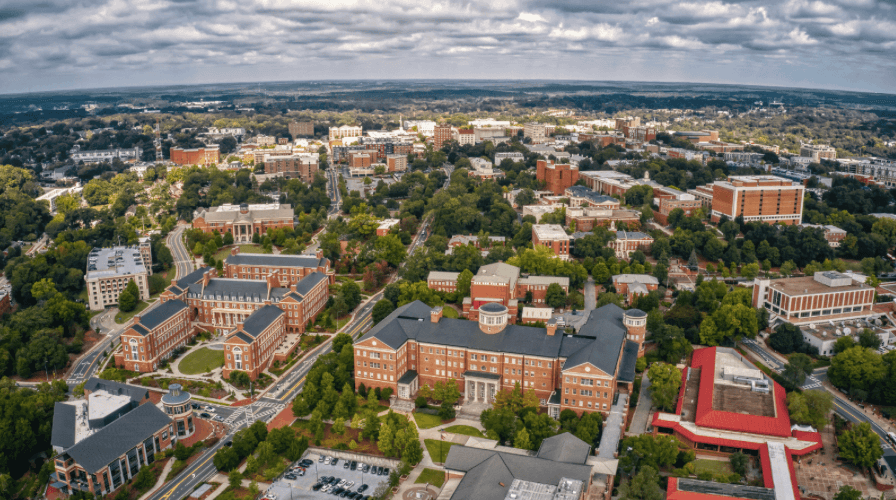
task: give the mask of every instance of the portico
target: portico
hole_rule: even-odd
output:
[[[468,371],[464,373],[465,395],[465,402],[480,402],[489,404],[494,402],[496,393],[500,390],[500,375],[482,372]]]

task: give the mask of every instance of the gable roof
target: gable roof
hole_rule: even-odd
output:
[[[93,434],[83,439],[66,451],[68,454],[89,473],[95,473],[155,433],[171,423],[172,419],[153,404],[144,404],[127,413]]]
[[[579,336],[592,338],[591,342],[574,352],[570,353],[562,368],[564,370],[588,363],[608,374],[612,375],[616,373],[616,368],[626,336],[626,331],[622,324],[624,310],[614,304],[608,304],[597,309],[592,310],[587,321],[579,330]]]
[[[187,304],[178,299],[174,299],[163,302],[139,318],[139,324],[150,330],[154,329],[169,319],[176,314],[188,308]],[[144,335],[146,333],[141,332],[139,332]]]
[[[577,464],[584,464],[591,450],[591,446],[568,432],[565,432],[554,436],[544,439],[536,455],[537,457],[557,462],[561,462]]]
[[[296,289],[295,292],[303,296],[310,292],[313,288],[321,282],[329,278],[326,274],[318,272],[313,272],[306,276],[295,285]]]
[[[254,338],[260,334],[266,329],[279,317],[285,313],[278,307],[271,305],[267,305],[250,314],[244,322],[242,327],[242,331]]]
[[[51,435],[51,445],[54,447],[60,447],[65,450],[75,444],[76,407],[74,405],[61,402],[56,402],[54,406],[54,411]]]
[[[223,278],[212,278],[204,288],[201,282],[189,286],[188,293],[192,296],[198,296],[214,300],[226,300],[250,302],[261,302],[268,297],[268,284],[267,280],[254,280]],[[288,290],[284,289],[284,295]]]
[[[329,261],[325,258],[319,258],[313,255],[265,254],[261,254],[239,253],[240,254],[228,256],[225,260],[225,264],[232,265],[248,265],[290,267],[315,268],[326,266]]]

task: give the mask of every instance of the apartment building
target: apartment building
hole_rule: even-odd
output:
[[[517,382],[525,390],[533,389],[543,408],[555,419],[564,410],[608,413],[617,392],[630,392],[637,358],[646,330],[646,312],[634,309],[626,311],[612,304],[593,310],[576,336],[570,336],[557,332],[555,324],[548,324],[547,329],[512,325],[508,308],[500,303],[490,303],[480,308],[478,320],[470,321],[443,318],[441,308],[431,308],[418,300],[397,309],[354,344],[355,386],[391,388],[400,399],[412,399],[420,387],[455,381],[465,401],[493,402],[498,391],[511,390]]]
[[[52,460],[55,466],[56,488],[69,495],[79,491],[100,496],[113,493],[139,473],[141,468],[154,463],[156,454],[172,448],[177,440],[174,421],[170,416],[149,401],[149,394],[146,389],[90,377],[85,384],[85,396],[81,399],[55,403],[52,422],[51,445],[56,453]]]
[[[713,141],[719,141],[719,135],[718,131],[712,130],[703,130],[701,131],[677,131],[672,133],[672,136],[676,138],[681,138],[689,141],[694,144],[701,143],[709,143]]]
[[[178,299],[163,300],[160,304],[144,314],[134,316],[132,324],[121,336],[121,348],[114,353],[115,365],[138,372],[143,373],[155,371],[164,360],[170,357],[176,348],[185,346],[195,333],[191,321],[189,308],[186,303]]]
[[[822,160],[836,160],[837,156],[836,149],[828,145],[820,145],[801,143],[799,157],[806,157],[810,158],[812,162],[818,163]]]
[[[238,205],[226,204],[217,207],[201,208],[195,212],[192,227],[210,233],[216,231],[222,234],[229,233],[233,235],[235,243],[251,242],[254,234],[262,235],[271,229],[294,227],[294,212],[292,206],[288,204],[271,203],[267,204],[252,204],[242,203]]]
[[[253,312],[244,320],[238,323],[233,331],[228,334],[224,342],[225,356],[225,364],[221,375],[226,379],[234,370],[245,371],[249,376],[254,381],[273,361],[275,351],[281,342],[285,328],[285,312],[278,307],[271,305],[270,300],[266,300],[263,306]]]
[[[407,171],[408,167],[408,160],[406,154],[391,154],[386,156],[386,163],[388,172],[403,172]]]
[[[434,127],[433,138],[433,149],[437,151],[442,149],[445,143],[452,140],[452,127],[448,124],[440,124]]]
[[[795,324],[819,322],[823,321],[852,319],[871,315],[874,304],[874,288],[863,283],[856,283],[851,276],[834,271],[821,271],[812,276],[776,279],[758,279],[754,281],[752,301],[753,307],[765,307],[776,318]]]
[[[171,147],[169,150],[169,160],[178,165],[192,165],[207,166],[220,163],[220,151],[218,145],[212,145],[199,148],[189,148]]]
[[[331,285],[335,282],[335,271],[331,269],[329,260],[322,255],[322,251],[318,250],[316,255],[260,254],[240,253],[239,247],[232,247],[230,255],[224,260],[223,269],[224,278],[250,280],[261,280],[270,274],[278,273],[278,279],[285,284],[291,284],[296,283],[315,272],[327,275]]]
[[[566,260],[570,259],[570,244],[572,239],[559,224],[536,224],[532,226],[532,239],[533,247],[544,247],[548,248],[561,259]]]
[[[624,296],[627,304],[632,304],[637,297],[649,294],[649,292],[657,290],[659,283],[658,279],[653,276],[645,274],[622,274],[612,276],[612,282],[616,293]]]
[[[539,144],[547,142],[547,136],[545,124],[534,122],[524,124],[524,137],[531,139],[531,144]]]
[[[293,121],[288,124],[288,131],[293,139],[300,137],[310,137],[314,136],[314,123],[311,121]]]
[[[473,129],[452,129],[452,140],[457,141],[459,145],[474,145],[476,141],[475,140],[475,134]]]
[[[427,285],[429,289],[441,292],[456,292],[459,275],[461,273],[455,272],[449,272],[431,271],[427,278]]]
[[[117,305],[120,293],[124,290],[130,281],[134,281],[139,291],[138,300],[145,300],[149,299],[148,277],[149,273],[143,259],[143,254],[138,247],[117,246],[109,248],[93,248],[89,254],[85,278],[88,295],[89,308],[94,311],[101,310],[110,305]]]
[[[616,231],[616,237],[608,243],[608,247],[614,250],[616,258],[628,261],[632,253],[638,250],[647,251],[653,243],[654,239],[645,233],[637,231]]]
[[[729,176],[726,181],[716,181],[713,185],[711,220],[717,223],[723,215],[732,220],[741,215],[746,222],[760,221],[768,223],[797,224],[801,222],[805,188],[802,184],[780,177],[768,175],[757,175],[755,176]]]
[[[557,164],[552,160],[538,160],[536,164],[536,174],[537,180],[545,183],[545,189],[557,195],[563,194],[567,188],[572,187],[579,179],[579,171],[578,166],[567,164]]]
[[[273,146],[277,144],[277,138],[274,136],[269,136],[258,134],[252,141],[260,147]]]
[[[360,137],[364,134],[361,126],[355,126],[345,125],[338,127],[329,127],[329,140],[332,141],[349,137]]]
[[[574,222],[576,232],[585,232],[592,231],[595,227],[602,226],[614,230],[623,222],[628,229],[638,229],[641,225],[640,220],[641,214],[638,210],[616,209],[592,208],[571,208],[566,208],[566,226],[571,227]]]
[[[75,145],[70,152],[70,157],[76,164],[81,163],[92,163],[107,162],[111,163],[114,159],[118,159],[124,162],[129,162],[140,161],[143,151],[140,147],[130,148],[122,148],[106,150],[81,150],[79,145]]]
[[[311,183],[319,169],[319,164],[316,158],[309,155],[287,155],[283,156],[265,155],[263,159],[265,174],[279,174],[284,177],[291,178],[298,178],[307,183]]]
[[[697,198],[694,194],[688,193],[681,193],[673,198],[658,198],[659,201],[658,206],[659,210],[654,211],[654,219],[660,224],[664,226],[668,224],[668,217],[671,212],[676,209],[681,209],[685,216],[691,216],[697,210],[703,208],[703,202]]]

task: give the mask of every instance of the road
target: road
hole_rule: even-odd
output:
[[[837,393],[829,390],[822,384],[826,379],[826,371],[817,370],[809,376],[801,387],[804,390],[811,390],[828,391],[834,397],[834,411],[843,418],[854,423],[868,422],[873,430],[880,436],[885,458],[889,456],[896,456],[896,452],[887,439],[887,430],[865,415],[863,411],[855,408]],[[784,364],[776,358],[760,343],[752,339],[748,339],[742,342],[752,351],[761,357],[768,367],[780,374],[784,368]]]
[[[192,257],[185,247],[182,238],[184,232],[187,226],[183,225],[179,225],[170,232],[166,239],[166,245],[170,250],[176,267],[178,279],[185,277],[194,270]]]

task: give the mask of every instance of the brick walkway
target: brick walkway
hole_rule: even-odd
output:
[[[270,430],[291,425],[297,418],[292,414],[292,405],[287,405],[284,409],[275,416],[268,425],[268,430]]]

